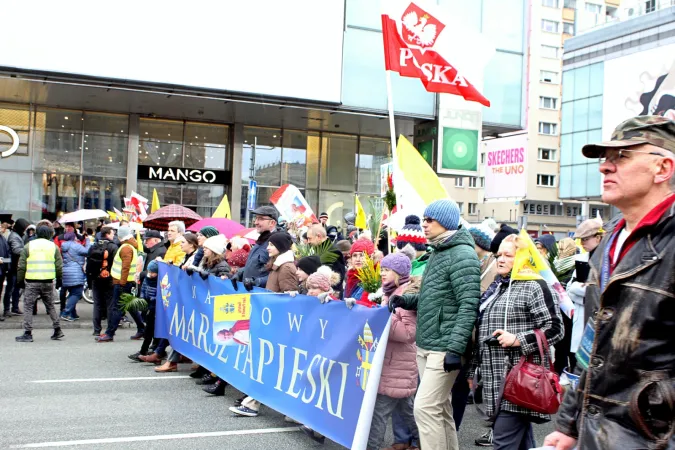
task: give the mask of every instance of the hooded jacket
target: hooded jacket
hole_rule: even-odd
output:
[[[391,315],[391,323],[386,351],[384,358],[378,393],[393,398],[406,398],[412,396],[417,389],[418,371],[416,360],[416,347],[415,343],[417,318],[415,311],[408,311],[397,307]],[[402,295],[411,283],[405,283],[394,291],[393,295]],[[388,305],[389,296],[384,296],[382,306]]]
[[[589,261],[591,268],[586,290],[585,313],[595,333],[587,371],[576,370],[580,377],[576,391],[568,390],[556,421],[557,430],[578,440],[577,447],[585,450],[608,449],[675,449],[675,327],[673,319],[675,300],[675,206],[671,197],[649,213],[631,233],[623,247],[625,252],[612,272],[602,291],[599,284],[603,258],[612,235],[623,227],[623,221],[619,216],[606,226],[607,233]]]
[[[474,249],[474,240],[466,228],[461,228],[441,244],[430,246],[431,252],[418,294],[403,294],[404,309],[417,311],[417,328],[416,343],[419,348],[431,351],[445,352],[449,351],[457,355],[463,355],[471,338],[477,316],[480,293],[480,265]]]
[[[61,247],[61,252],[63,260],[63,278],[62,282],[64,287],[68,287],[84,285],[86,281],[86,277],[84,267],[89,249],[91,246],[90,240],[86,240],[86,246],[81,245],[78,241],[63,241]]]
[[[278,256],[272,265],[265,288],[271,291],[280,293],[298,290],[298,280],[296,272],[296,267],[294,261],[294,255],[292,250],[288,250]]]

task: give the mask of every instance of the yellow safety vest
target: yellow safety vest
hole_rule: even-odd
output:
[[[131,282],[135,281],[135,277],[137,266],[138,253],[135,247],[129,244],[125,243],[120,247],[116,253],[113,261],[113,265],[111,271],[111,276],[115,279],[120,280],[122,273],[122,260],[120,254],[123,248],[126,246],[132,249],[133,253],[133,258],[129,269],[129,273],[126,281],[130,281]]]
[[[56,244],[48,240],[40,238],[32,241],[28,243],[28,252],[27,265],[25,279],[30,280],[52,280],[56,278],[55,257],[55,253],[57,249]]]

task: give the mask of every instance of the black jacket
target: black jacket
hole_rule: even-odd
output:
[[[675,204],[672,204],[655,225],[633,231],[639,239],[619,262],[602,293],[599,287],[599,278],[606,246],[620,218],[614,219],[607,227],[607,235],[593,254],[585,302],[586,317],[592,318],[595,334],[588,370],[581,373],[577,390],[567,392],[556,422],[556,428],[567,435],[578,438],[578,448],[583,450],[610,449],[675,449],[675,297]]]
[[[154,246],[150,248],[144,247],[146,253],[146,257],[143,270],[145,272],[150,261],[152,261],[159,257],[163,258],[167,250],[166,241],[162,240]]]

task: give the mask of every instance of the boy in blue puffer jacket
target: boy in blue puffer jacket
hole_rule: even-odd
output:
[[[140,362],[139,356],[148,354],[150,346],[154,336],[154,332],[156,312],[156,302],[158,278],[158,263],[154,260],[149,262],[147,269],[147,273],[141,286],[140,297],[146,300],[148,304],[148,310],[146,320],[146,325],[144,330],[143,341],[140,351],[128,356],[132,360]]]

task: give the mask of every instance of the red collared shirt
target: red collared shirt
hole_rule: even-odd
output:
[[[622,259],[639,239],[644,235],[647,230],[657,224],[662,217],[675,201],[675,195],[671,193],[668,197],[654,208],[640,221],[635,229],[628,236],[620,250],[619,257],[614,260],[614,254],[616,250],[616,246],[618,239],[614,239],[609,253],[610,259],[610,267],[612,272]],[[614,230],[614,234],[619,234],[626,224],[626,220],[622,218],[617,224]]]

